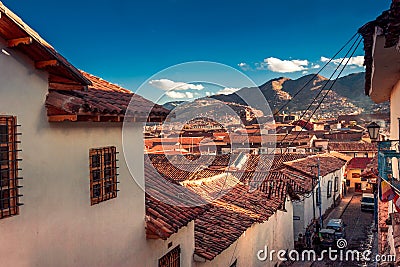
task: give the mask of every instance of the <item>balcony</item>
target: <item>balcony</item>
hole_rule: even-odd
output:
[[[400,190],[399,159],[400,159],[399,140],[392,140],[388,141],[384,141],[378,142],[378,166],[379,176],[388,182],[394,187],[399,190]]]

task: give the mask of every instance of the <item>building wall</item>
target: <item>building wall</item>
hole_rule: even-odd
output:
[[[390,126],[390,139],[393,140],[398,140],[400,139],[399,134],[399,128],[400,108],[400,81],[398,81],[391,91],[390,106],[391,121]]]
[[[121,139],[121,125],[102,123],[48,123],[44,104],[47,91],[47,73],[34,69],[33,62],[9,48],[10,57],[0,52],[0,93],[0,114],[16,115],[22,132],[20,148],[22,149],[20,156],[23,160],[20,165],[22,169],[21,174],[25,179],[20,183],[24,186],[20,192],[24,195],[21,200],[25,205],[20,208],[20,215],[0,220],[0,256],[2,266],[138,266],[154,264],[146,262],[154,252],[149,252],[144,229],[144,193],[133,180],[125,162]],[[119,153],[118,158],[120,190],[116,199],[109,200],[93,206],[90,205],[89,170],[89,148],[115,145]],[[131,148],[136,150],[137,156],[132,164],[132,176],[143,180],[143,154],[142,125],[138,124],[133,127],[130,136],[133,140]],[[0,39],[0,49],[5,48],[4,41]]]
[[[332,207],[334,203],[334,198],[339,198],[342,194],[342,188],[341,183],[343,179],[344,171],[344,167],[340,169],[325,176],[321,180],[321,196],[322,194],[321,202],[322,204],[321,209],[322,215],[326,212],[328,208]],[[302,201],[297,201],[293,203],[293,214],[301,219],[299,220],[294,220],[293,223],[294,239],[297,240],[300,233],[304,236],[305,233],[308,226],[311,224],[314,217],[313,205],[314,205],[312,194],[305,196]],[[332,190],[331,197],[327,198],[327,193],[328,181],[332,181]],[[334,193],[334,183],[335,177],[338,177],[338,191]],[[319,210],[319,206],[315,205],[315,216],[318,220],[320,214]],[[314,189],[314,198],[318,192],[318,185]]]
[[[238,240],[211,261],[201,262],[194,262],[193,266],[200,267],[229,267],[237,258],[237,266],[241,267],[254,266],[263,266],[272,267],[279,261],[275,256],[273,261],[263,261],[258,260],[257,253],[260,250],[264,250],[266,245],[269,250],[292,249],[294,245],[293,232],[287,230],[292,228],[293,207],[290,200],[287,200],[286,205],[286,212],[282,211],[279,211],[270,217],[269,220],[261,224],[255,224],[244,233],[242,235]]]
[[[178,245],[180,246],[181,252],[180,256],[181,260],[180,262],[181,266],[190,267],[193,263],[193,255],[195,243],[194,238],[194,220],[187,225],[187,226],[182,228],[176,233],[166,240],[148,240],[146,249],[150,253],[147,253],[147,260],[142,257],[146,262],[146,266],[158,266],[158,260]],[[171,246],[168,248],[169,243]]]

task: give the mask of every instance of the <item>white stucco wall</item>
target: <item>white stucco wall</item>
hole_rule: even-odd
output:
[[[174,234],[166,240],[147,240],[147,250],[148,250],[146,262],[148,264],[145,266],[158,266],[158,260],[167,253],[178,245],[180,245],[181,252],[180,256],[181,260],[181,266],[188,267],[192,266],[194,247],[195,243],[194,238],[194,221],[191,221],[187,226],[180,229],[178,233]],[[173,243],[169,249],[168,244]]]
[[[390,106],[391,121],[390,128],[390,139],[392,140],[396,140],[400,139],[399,136],[399,121],[398,121],[400,117],[400,81],[398,81],[391,91]]]
[[[252,266],[275,266],[273,265],[279,261],[275,256],[273,261],[259,261],[257,257],[257,251],[265,249],[266,245],[269,250],[292,249],[294,245],[292,228],[293,228],[292,220],[293,214],[293,208],[291,204],[291,200],[286,200],[286,212],[282,211],[279,211],[270,217],[269,220],[261,224],[255,224],[250,228],[235,242],[227,249],[211,261],[201,262],[194,262],[193,266],[200,267],[229,267],[237,258],[237,266],[243,267]]]
[[[44,104],[47,91],[47,74],[34,68],[32,62],[14,50],[8,50],[11,55],[0,53],[0,114],[16,115],[22,132],[20,149],[24,150],[20,153],[23,181],[20,183],[24,186],[20,192],[24,195],[21,200],[25,205],[20,208],[20,215],[0,220],[0,250],[1,266],[154,266],[155,245],[145,239],[144,218],[145,211],[143,191],[134,182],[125,163],[121,140],[121,125],[109,123],[48,123]],[[116,145],[118,153],[119,188],[118,198],[90,206],[89,170],[89,148]],[[142,125],[138,124],[132,129],[131,137],[134,141],[132,147],[137,153],[133,167],[133,176],[143,178],[143,154]],[[0,40],[0,50],[5,47],[3,40]],[[164,249],[165,242],[160,241],[160,248]]]
[[[328,208],[332,206],[334,202],[334,197],[337,199],[342,193],[341,181],[344,179],[344,167],[340,169],[325,176],[321,180],[321,194],[322,196],[321,201],[322,205],[321,207],[322,215],[326,212]],[[304,235],[307,227],[312,221],[314,217],[313,210],[313,198],[311,193],[301,201],[297,201],[293,202],[293,214],[301,219],[299,220],[294,220],[293,223],[294,239],[297,240],[300,233]],[[328,181],[332,181],[332,194],[330,198],[327,198],[327,191]],[[335,177],[338,177],[338,191],[334,193],[334,181]],[[315,205],[315,217],[318,219],[320,215],[319,206]],[[314,198],[318,192],[318,185],[314,189]]]

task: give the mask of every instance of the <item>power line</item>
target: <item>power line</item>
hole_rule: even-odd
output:
[[[274,116],[280,113],[302,90],[313,80],[318,76],[327,65],[331,63],[334,58],[351,42],[358,33],[355,33],[340,49],[333,57],[329,59],[329,60],[317,73],[313,75],[311,79],[308,80],[306,84],[305,84],[293,95],[291,99],[289,99],[275,114],[274,112]]]

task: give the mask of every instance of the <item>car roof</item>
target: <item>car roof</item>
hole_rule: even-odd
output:
[[[373,198],[374,198],[374,194],[370,193],[364,193],[363,192],[362,197]]]
[[[321,229],[320,232],[320,233],[324,233],[333,234],[335,233],[335,230],[331,229],[329,229],[323,228],[325,229]]]
[[[330,219],[327,225],[328,226],[341,226],[342,222],[342,219]]]

